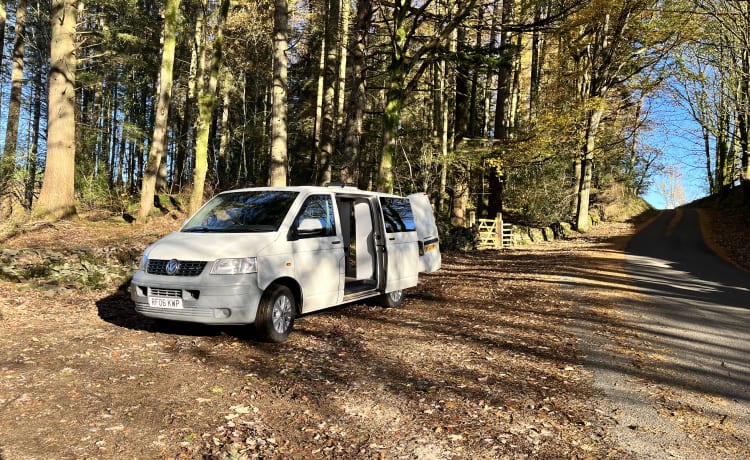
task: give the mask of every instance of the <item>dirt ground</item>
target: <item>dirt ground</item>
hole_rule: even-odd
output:
[[[52,289],[0,281],[0,460],[33,459],[153,459],[336,458],[381,459],[612,458],[624,456],[609,434],[608,419],[596,407],[590,374],[582,366],[581,338],[569,328],[581,313],[571,295],[560,293],[560,279],[571,270],[596,260],[596,270],[619,270],[618,250],[632,226],[607,224],[571,240],[503,250],[444,254],[443,269],[422,279],[418,287],[409,291],[403,307],[392,309],[357,303],[298,318],[290,338],[280,345],[255,342],[244,329],[158,323],[136,315],[123,285],[97,290],[56,288]],[[53,246],[74,236],[91,244],[111,244],[114,240],[154,240],[159,230],[142,231],[134,227],[89,226],[71,223],[5,238],[4,247]],[[605,305],[591,312],[609,321]]]

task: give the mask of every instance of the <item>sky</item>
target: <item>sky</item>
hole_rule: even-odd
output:
[[[684,108],[676,106],[663,96],[650,100],[652,131],[642,134],[642,142],[662,152],[659,163],[664,167],[671,167],[679,173],[678,182],[684,191],[685,202],[690,202],[708,195],[708,185],[706,175],[705,159],[699,134],[699,127]],[[653,183],[643,198],[657,209],[663,209],[667,207],[667,203],[657,184],[661,182],[667,184],[668,180],[665,175],[657,173],[653,179]]]

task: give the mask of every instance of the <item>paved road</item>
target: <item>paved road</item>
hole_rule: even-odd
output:
[[[699,227],[698,212],[690,209],[684,211],[666,211],[655,221],[632,239],[626,251],[626,267],[639,291],[650,298],[651,308],[647,309],[643,328],[671,353],[671,382],[685,388],[750,402],[750,276],[719,258],[704,243]]]
[[[605,394],[605,409],[613,421],[612,433],[622,447],[636,458],[709,458],[718,455],[722,458],[750,458],[750,276],[717,257],[704,243],[700,230],[698,212],[690,209],[664,212],[649,225],[632,238],[626,250],[625,267],[632,292],[619,306],[623,316],[623,329],[631,334],[625,345],[632,353],[620,357],[593,344],[589,349],[588,364],[592,367],[596,384]]]

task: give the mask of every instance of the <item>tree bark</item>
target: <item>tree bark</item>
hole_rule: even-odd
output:
[[[50,71],[48,88],[47,154],[44,179],[39,198],[34,209],[35,214],[58,219],[76,215],[74,183],[75,179],[76,131],[75,120],[75,86],[76,70],[75,41],[77,17],[75,0],[51,0],[51,28]]]
[[[229,124],[230,114],[232,79],[228,72],[225,71],[222,79],[221,92],[222,103],[221,108],[222,114],[220,128],[220,141],[218,155],[218,168],[217,181],[220,188],[225,189],[230,184],[232,179],[236,179],[235,174],[230,174],[229,169],[230,159],[228,158],[231,133],[231,129]]]
[[[355,30],[355,41],[352,56],[352,87],[349,97],[347,115],[344,130],[344,148],[342,161],[341,180],[346,183],[358,184],[359,178],[360,142],[363,130],[364,115],[366,103],[366,41],[372,20],[372,5],[371,0],[359,0],[357,8],[357,14]]]
[[[343,130],[345,118],[344,110],[346,89],[346,74],[348,57],[349,35],[351,4],[350,0],[342,0],[340,15],[339,42],[339,56],[337,82],[336,107],[336,126],[335,131],[338,137]]]
[[[163,156],[166,150],[169,110],[172,94],[173,69],[176,43],[176,33],[180,0],[168,0],[165,6],[162,57],[159,77],[157,107],[152,140],[142,183],[139,213],[138,217],[139,221],[145,222],[151,211],[154,202],[155,188]]]
[[[214,40],[214,51],[211,66],[208,87],[203,90],[198,98],[199,112],[196,135],[195,164],[193,178],[193,188],[190,199],[189,213],[193,214],[199,209],[203,202],[206,175],[208,170],[208,148],[210,129],[215,103],[216,89],[218,85],[219,71],[222,63],[223,43],[223,28],[228,12],[230,0],[221,0],[217,28]]]
[[[43,81],[42,72],[37,72],[34,77],[33,95],[33,115],[31,139],[31,143],[27,165],[27,181],[25,187],[25,206],[31,210],[34,203],[34,196],[36,185],[38,162],[38,150],[39,140],[41,136],[40,129],[43,98]]]
[[[19,0],[17,6],[11,82],[11,87],[7,117],[4,154],[0,166],[0,215],[6,214],[11,215],[19,210],[22,197],[22,193],[17,191],[21,184],[17,186],[14,180],[14,174],[16,169],[17,149],[17,144],[23,82],[24,59],[25,31],[27,0]]]
[[[320,176],[318,181],[321,185],[330,182],[332,178],[332,166],[335,149],[334,145],[336,137],[336,97],[338,77],[338,60],[339,24],[341,12],[340,4],[342,0],[328,0],[327,21],[325,31],[326,53],[324,73],[324,81],[319,161]]]
[[[587,232],[590,228],[591,222],[589,214],[590,192],[592,180],[594,152],[596,145],[596,138],[603,113],[603,109],[594,109],[589,112],[585,137],[584,150],[582,155],[581,170],[581,184],[578,191],[576,224],[578,232]]]
[[[5,27],[7,19],[7,14],[4,0],[0,4],[0,43],[5,44]],[[2,64],[3,54],[4,53],[0,52],[0,67]]]
[[[0,175],[0,182],[7,182],[11,177],[15,168],[17,143],[23,83],[24,61],[25,31],[27,0],[19,0],[17,5],[11,81],[11,86],[8,109],[6,127],[4,153]]]
[[[195,20],[195,31],[193,35],[193,40],[191,48],[191,57],[189,74],[188,79],[188,90],[185,98],[182,121],[180,129],[180,138],[177,147],[173,179],[174,182],[177,186],[177,190],[181,190],[183,185],[184,173],[189,150],[193,144],[194,107],[196,99],[196,87],[198,79],[202,78],[203,62],[203,50],[204,9],[200,5],[194,10]]]
[[[273,91],[271,121],[271,161],[269,175],[269,186],[287,186],[287,96],[288,80],[287,76],[288,60],[286,53],[288,45],[288,0],[275,0],[273,53],[274,57],[273,72]]]

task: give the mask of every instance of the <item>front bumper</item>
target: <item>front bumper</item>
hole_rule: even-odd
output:
[[[205,273],[195,277],[180,277],[148,274],[139,269],[135,274],[131,283],[130,293],[137,312],[147,317],[207,324],[249,324],[255,321],[257,309],[262,293],[257,284],[257,274],[231,275],[212,275]],[[163,308],[151,306],[148,297],[157,297],[180,300],[181,308]]]

